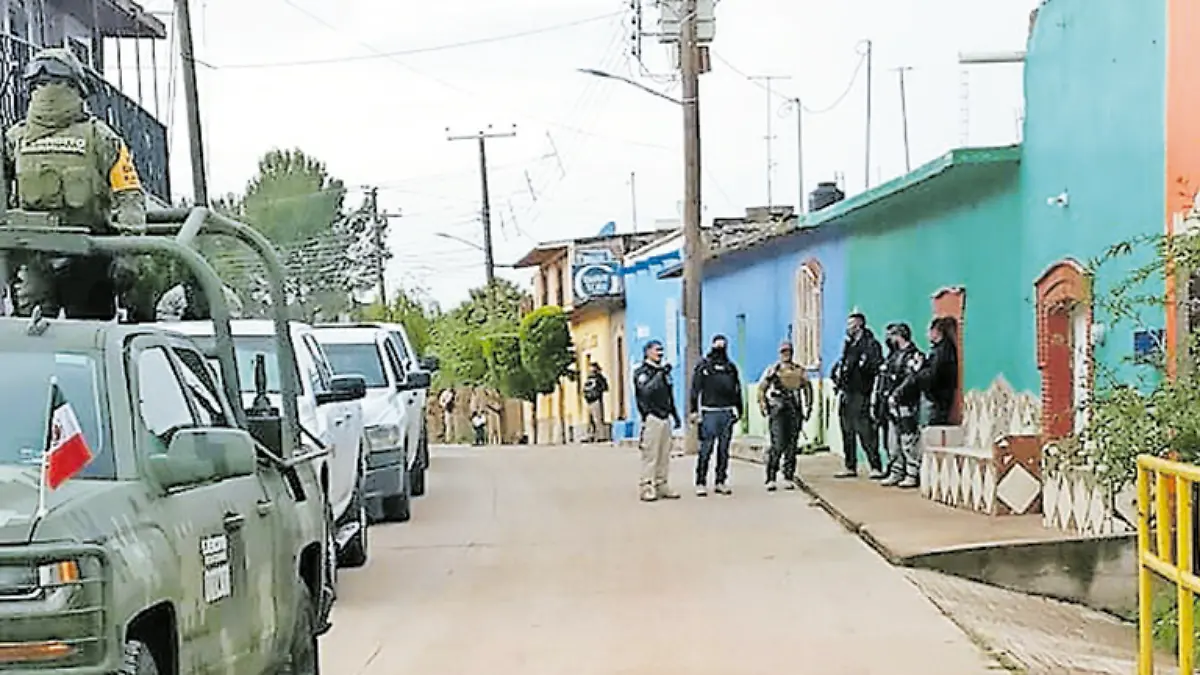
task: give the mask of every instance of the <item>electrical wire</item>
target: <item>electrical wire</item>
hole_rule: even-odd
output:
[[[816,115],[828,113],[837,108],[851,93],[869,53],[863,49],[869,43],[864,39],[856,45],[856,51],[860,57],[843,92],[830,105],[817,109],[811,109],[801,103],[801,107],[806,113]],[[712,55],[732,71],[756,87],[790,104],[794,105],[798,98],[784,94],[763,84],[746,73],[720,54],[712,50]]]
[[[396,51],[382,52],[375,54],[303,60],[256,63],[226,64],[216,67],[223,70],[280,68],[350,63],[386,58],[409,56],[471,47],[512,40],[535,35],[559,31],[599,21],[621,15],[624,12],[610,12],[605,14],[517,32],[475,39]]]

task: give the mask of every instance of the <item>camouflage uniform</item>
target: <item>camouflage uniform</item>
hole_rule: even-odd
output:
[[[2,150],[7,176],[17,189],[9,191],[9,204],[24,211],[54,214],[62,227],[84,227],[95,234],[110,234],[119,231],[145,232],[145,195],[126,143],[106,124],[88,112],[84,101],[89,91],[85,69],[68,49],[57,48],[40,51],[30,62],[23,76],[33,92],[26,119],[6,131]],[[17,312],[26,313],[40,305],[44,314],[57,315],[60,309],[75,318],[111,319],[116,313],[113,259],[107,255],[76,257],[37,254],[12,262],[20,264]]]
[[[803,422],[808,419],[812,409],[813,391],[807,372],[803,367],[791,360],[792,345],[786,342],[780,346],[781,359],[768,367],[761,377],[758,391],[760,409],[769,421],[770,445],[766,466],[766,485],[769,490],[775,490],[776,479],[781,470],[784,489],[795,489],[797,454],[797,443]]]

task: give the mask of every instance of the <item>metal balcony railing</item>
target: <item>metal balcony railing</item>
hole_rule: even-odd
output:
[[[169,162],[166,127],[148,112],[109,83],[93,73],[92,84],[93,93],[89,100],[90,109],[99,118],[103,120],[125,139],[146,190],[167,203],[171,202],[169,175]],[[10,35],[0,34],[0,63],[3,67],[0,76],[7,74],[11,81],[0,97],[0,125],[5,129],[24,118],[29,99],[29,92],[20,76],[37,47]]]

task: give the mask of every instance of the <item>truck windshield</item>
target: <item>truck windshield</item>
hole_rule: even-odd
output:
[[[96,359],[84,353],[19,351],[0,353],[0,429],[0,465],[26,465],[36,470],[40,465],[47,441],[50,409],[50,379],[55,376],[64,397],[73,410],[94,459],[79,475],[83,478],[112,478],[116,475],[113,457],[109,449],[107,420]]]
[[[234,347],[238,370],[239,390],[243,393],[252,393],[256,391],[254,377],[255,357],[261,353],[265,359],[267,393],[281,393],[281,382],[275,336],[234,336]],[[212,354],[215,347],[215,338],[208,336],[192,338],[205,353]],[[210,357],[214,366],[219,375],[219,370],[216,366],[216,359]],[[301,382],[298,370],[297,372],[297,383]]]
[[[336,375],[361,375],[365,380],[368,388],[384,388],[388,386],[378,348],[375,344],[351,344],[323,343],[322,347]]]

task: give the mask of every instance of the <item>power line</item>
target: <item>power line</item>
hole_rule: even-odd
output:
[[[838,107],[851,93],[863,66],[866,62],[868,54],[864,49],[868,43],[864,40],[855,47],[860,56],[859,60],[854,69],[844,91],[830,105],[817,109],[811,109],[806,106],[801,106],[804,111],[810,114],[824,114],[832,111]],[[739,68],[719,53],[712,51],[712,55],[732,71],[752,84],[785,102],[795,102],[796,97],[772,90]]]
[[[604,14],[523,31],[475,39],[396,51],[382,52],[375,54],[304,60],[255,63],[229,64],[216,67],[223,70],[279,68],[349,63],[387,58],[415,55],[470,47],[512,40],[566,29],[599,21],[621,15],[624,12],[610,12]]]

